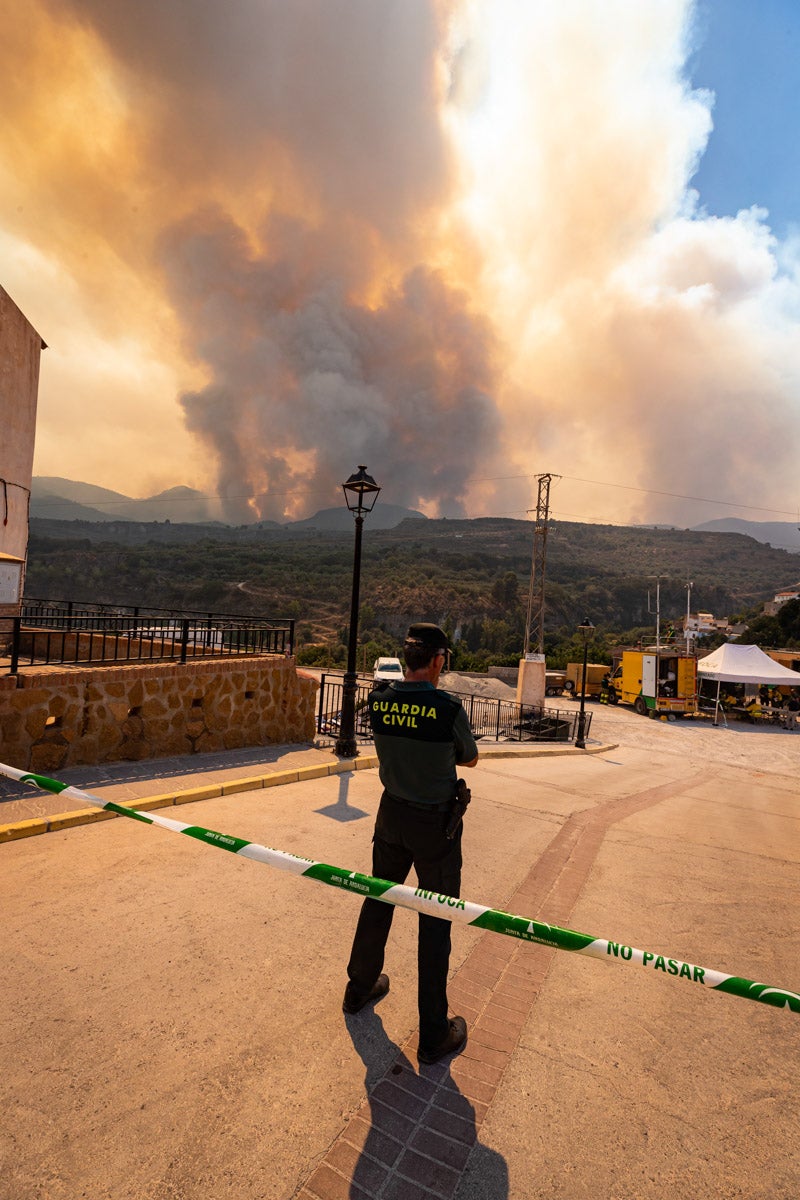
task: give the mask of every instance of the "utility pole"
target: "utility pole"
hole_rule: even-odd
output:
[[[655,611],[656,619],[656,654],[660,654],[660,583],[661,579],[668,579],[669,577],[657,575],[655,576],[648,576],[648,578],[656,580],[656,607]],[[648,590],[648,613],[652,615],[654,610],[650,608],[650,595]]]
[[[544,654],[544,626],[546,559],[546,550],[549,516],[549,504],[550,486],[553,475],[546,473],[537,476],[538,484],[538,492],[532,551],[532,562],[523,657],[527,657],[533,644],[536,654]]]
[[[688,580],[686,585],[687,589],[687,607],[685,633],[686,650],[688,654],[690,650],[689,626],[691,615],[691,593],[693,586],[693,581]]]

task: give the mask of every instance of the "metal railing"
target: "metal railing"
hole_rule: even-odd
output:
[[[515,702],[452,692],[464,705],[475,739],[522,741],[573,742],[577,736],[578,712],[519,704]],[[316,726],[318,733],[338,736],[343,690],[341,676],[329,677],[323,674],[320,680]],[[367,702],[374,683],[358,684],[356,698],[356,736],[365,740],[372,740]],[[589,736],[592,714],[585,710],[585,737]]]
[[[48,665],[108,665],[124,663],[185,662],[191,659],[261,655],[291,655],[294,651],[294,619],[265,620],[209,613],[203,614],[153,609],[31,600],[23,603],[21,616],[0,620],[0,640],[4,641],[9,674],[17,674],[21,666]]]

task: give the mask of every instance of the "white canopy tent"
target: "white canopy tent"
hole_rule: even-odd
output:
[[[716,724],[719,710],[720,685],[724,682],[734,682],[755,685],[800,687],[800,674],[776,662],[755,645],[742,645],[734,643],[726,643],[698,662],[697,671],[700,680],[706,679],[717,683],[714,723]]]

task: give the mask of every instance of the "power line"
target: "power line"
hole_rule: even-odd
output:
[[[591,480],[559,474],[559,478],[591,485],[615,488],[647,495],[653,495],[744,509],[751,511],[765,512],[797,519],[797,511],[779,510],[767,507],[750,505],[737,501],[730,501],[714,498],[702,497],[619,484],[606,481]],[[470,482],[500,482],[512,480],[539,478],[534,474],[522,474],[499,477],[484,477],[474,479]]]

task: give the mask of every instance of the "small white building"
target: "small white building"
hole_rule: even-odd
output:
[[[687,613],[682,620],[684,638],[688,640],[694,640],[717,632],[719,628],[719,622],[715,620],[712,613],[705,612]]]
[[[682,619],[683,637],[688,642],[692,642],[707,636],[720,633],[727,638],[737,637],[745,628],[743,624],[735,625],[731,624],[729,617],[716,618],[709,612],[688,613]]]
[[[778,606],[780,606],[792,600],[800,599],[800,583],[791,587],[781,590],[775,594],[774,601]]]
[[[764,607],[764,611],[766,615],[774,616],[783,605],[792,600],[800,599],[800,583],[779,590],[775,595],[773,600],[766,603]]]

